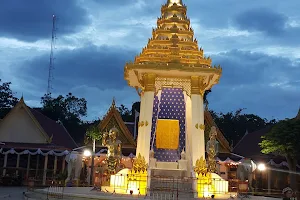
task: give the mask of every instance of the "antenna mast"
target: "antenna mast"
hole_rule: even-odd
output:
[[[48,79],[47,96],[51,97],[52,83],[53,76],[54,64],[54,53],[56,38],[56,17],[54,14],[52,17],[52,34],[51,43],[50,60],[48,72]]]

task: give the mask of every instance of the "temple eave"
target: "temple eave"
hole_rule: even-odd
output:
[[[163,78],[170,79],[175,78],[184,80],[189,80],[193,76],[203,76],[208,77],[212,76],[211,82],[206,88],[206,90],[210,89],[213,85],[217,84],[220,78],[222,71],[222,69],[218,67],[205,66],[205,68],[195,67],[190,67],[182,66],[182,64],[172,63],[174,64],[166,64],[168,63],[162,64],[163,63],[157,64],[148,65],[132,64],[127,64],[125,71],[125,80],[127,80],[128,85],[132,87],[139,88],[143,88],[141,81],[140,81],[143,74],[150,73],[156,74],[157,78]]]

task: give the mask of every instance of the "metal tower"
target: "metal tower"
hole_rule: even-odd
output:
[[[52,17],[52,34],[51,43],[50,60],[48,72],[48,81],[47,94],[50,98],[51,95],[52,85],[53,74],[54,66],[54,53],[56,38],[56,17],[54,14]]]

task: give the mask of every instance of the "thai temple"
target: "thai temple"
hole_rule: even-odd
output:
[[[205,159],[206,145],[204,132],[205,128],[204,117],[205,109],[203,101],[203,97],[204,93],[218,83],[222,73],[221,66],[212,66],[212,61],[209,57],[205,57],[203,49],[199,48],[198,42],[194,36],[194,31],[191,27],[190,21],[187,15],[187,7],[183,4],[182,0],[168,0],[166,4],[161,7],[161,16],[157,21],[157,26],[152,32],[152,36],[140,54],[136,56],[133,62],[126,63],[124,71],[124,77],[130,87],[134,87],[139,95],[141,101],[138,131],[137,147],[136,151],[138,167],[144,168],[141,163],[147,164],[147,178],[153,177],[166,176],[181,179],[185,177],[191,177],[196,178],[201,175],[201,170],[196,171],[205,165]],[[209,191],[213,187],[217,186],[206,186],[202,188],[193,188],[199,191],[205,190]],[[148,187],[152,188],[154,183],[158,184],[152,180],[147,180]],[[217,174],[213,174],[216,176],[221,179]]]
[[[214,67],[210,58],[204,57],[204,51],[198,46],[198,42],[194,37],[194,32],[190,25],[190,21],[187,15],[187,9],[181,0],[168,0],[167,4],[163,5],[161,10],[162,14],[157,21],[157,28],[153,29],[152,36],[148,41],[147,45],[135,59],[134,62],[126,63],[124,75],[130,87],[135,87],[141,99],[140,118],[138,133],[137,152],[143,156],[148,164],[150,151],[154,151],[154,157],[160,162],[175,162],[179,160],[181,151],[185,151],[187,156],[189,165],[195,166],[197,160],[202,157],[205,158],[204,119],[204,111],[203,96],[205,91],[209,89],[219,81],[222,71],[220,67]]]

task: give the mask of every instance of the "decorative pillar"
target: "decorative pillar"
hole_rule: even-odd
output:
[[[143,75],[144,93],[141,97],[141,101],[143,100],[143,103],[141,102],[141,112],[139,126],[140,126],[138,136],[138,144],[137,155],[140,153],[145,159],[147,164],[149,164],[149,155],[150,151],[151,135],[152,122],[153,110],[154,97],[155,89],[155,82],[156,74],[152,73],[147,73]]]
[[[46,155],[45,158],[44,163],[43,178],[43,185],[46,185],[47,171],[48,159],[48,155]]]
[[[186,120],[185,133],[186,139],[186,143],[185,147],[186,157],[189,164],[188,163],[187,169],[188,167],[188,172],[190,172],[194,169],[191,168],[192,156],[192,139],[191,141],[192,133],[192,112],[191,97],[187,95],[186,91],[184,95],[185,99],[186,113],[185,112]],[[190,176],[192,177],[191,173]]]
[[[57,157],[55,154],[54,163],[53,175],[56,175],[57,167]]]
[[[16,166],[17,170],[16,171],[16,175],[18,175],[18,171],[20,159],[20,154],[17,154],[17,161]]]
[[[145,96],[143,90],[141,93],[140,99],[141,97],[140,112],[138,126],[138,132],[137,143],[136,156],[138,156],[139,152],[142,155],[144,155],[144,151],[143,144],[144,146],[143,139],[143,134],[144,126],[141,126],[145,124],[141,122],[144,120],[145,106]]]
[[[201,158],[205,159],[205,141],[204,132],[205,128],[204,121],[204,112],[203,97],[204,91],[202,87],[204,79],[203,77],[196,76],[192,76],[191,79],[191,102],[192,124],[192,128],[191,139],[192,162],[194,167],[195,165],[197,160]]]
[[[4,157],[4,161],[3,168],[4,168],[3,171],[3,176],[7,175],[6,174],[6,169],[5,169],[7,166],[7,161],[8,153],[6,153]]]
[[[30,164],[31,155],[29,154],[28,153],[27,166],[26,174],[27,180],[29,178]]]

